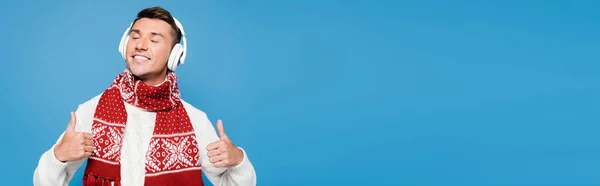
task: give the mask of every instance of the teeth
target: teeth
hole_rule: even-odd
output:
[[[145,60],[149,60],[149,58],[142,56],[137,55],[133,57],[136,59]]]

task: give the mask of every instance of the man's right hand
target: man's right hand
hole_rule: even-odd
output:
[[[54,147],[54,152],[56,159],[62,162],[68,162],[77,161],[86,158],[90,157],[94,150],[93,143],[93,137],[91,133],[77,132],[75,131],[76,117],[75,113],[71,112],[71,119],[61,141]]]

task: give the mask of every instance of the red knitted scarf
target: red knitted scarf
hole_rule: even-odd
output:
[[[93,154],[88,160],[84,173],[83,186],[102,185],[121,184],[120,153],[127,117],[124,102],[143,109],[156,112],[156,117],[154,131],[145,157],[139,157],[145,159],[145,185],[203,185],[201,174],[200,157],[198,146],[192,125],[186,111],[181,103],[179,90],[177,84],[177,77],[173,72],[169,72],[166,81],[156,86],[150,86],[134,78],[130,71],[126,69],[123,73],[119,74],[110,87],[106,89],[101,96],[95,112],[92,127],[94,150]]]

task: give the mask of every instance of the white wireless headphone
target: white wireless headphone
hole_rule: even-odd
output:
[[[185,60],[187,47],[186,36],[182,25],[177,19],[173,18],[175,22],[181,33],[182,43],[177,43],[173,48],[170,54],[167,65],[169,69],[169,70],[173,71],[177,68],[179,64],[183,64]],[[119,45],[119,51],[124,59],[126,59],[127,58],[126,53],[127,43],[129,39],[130,30],[133,24],[132,22],[129,27],[126,30],[122,37],[121,41]]]

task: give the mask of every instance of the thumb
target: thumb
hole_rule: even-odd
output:
[[[227,139],[228,138],[224,131],[224,129],[223,124],[221,120],[218,120],[217,123],[217,127],[218,133],[220,137],[221,140]]]
[[[66,130],[66,132],[70,133],[71,132],[75,132],[76,116],[74,112],[69,113],[71,114],[71,118],[68,124],[68,126]]]

